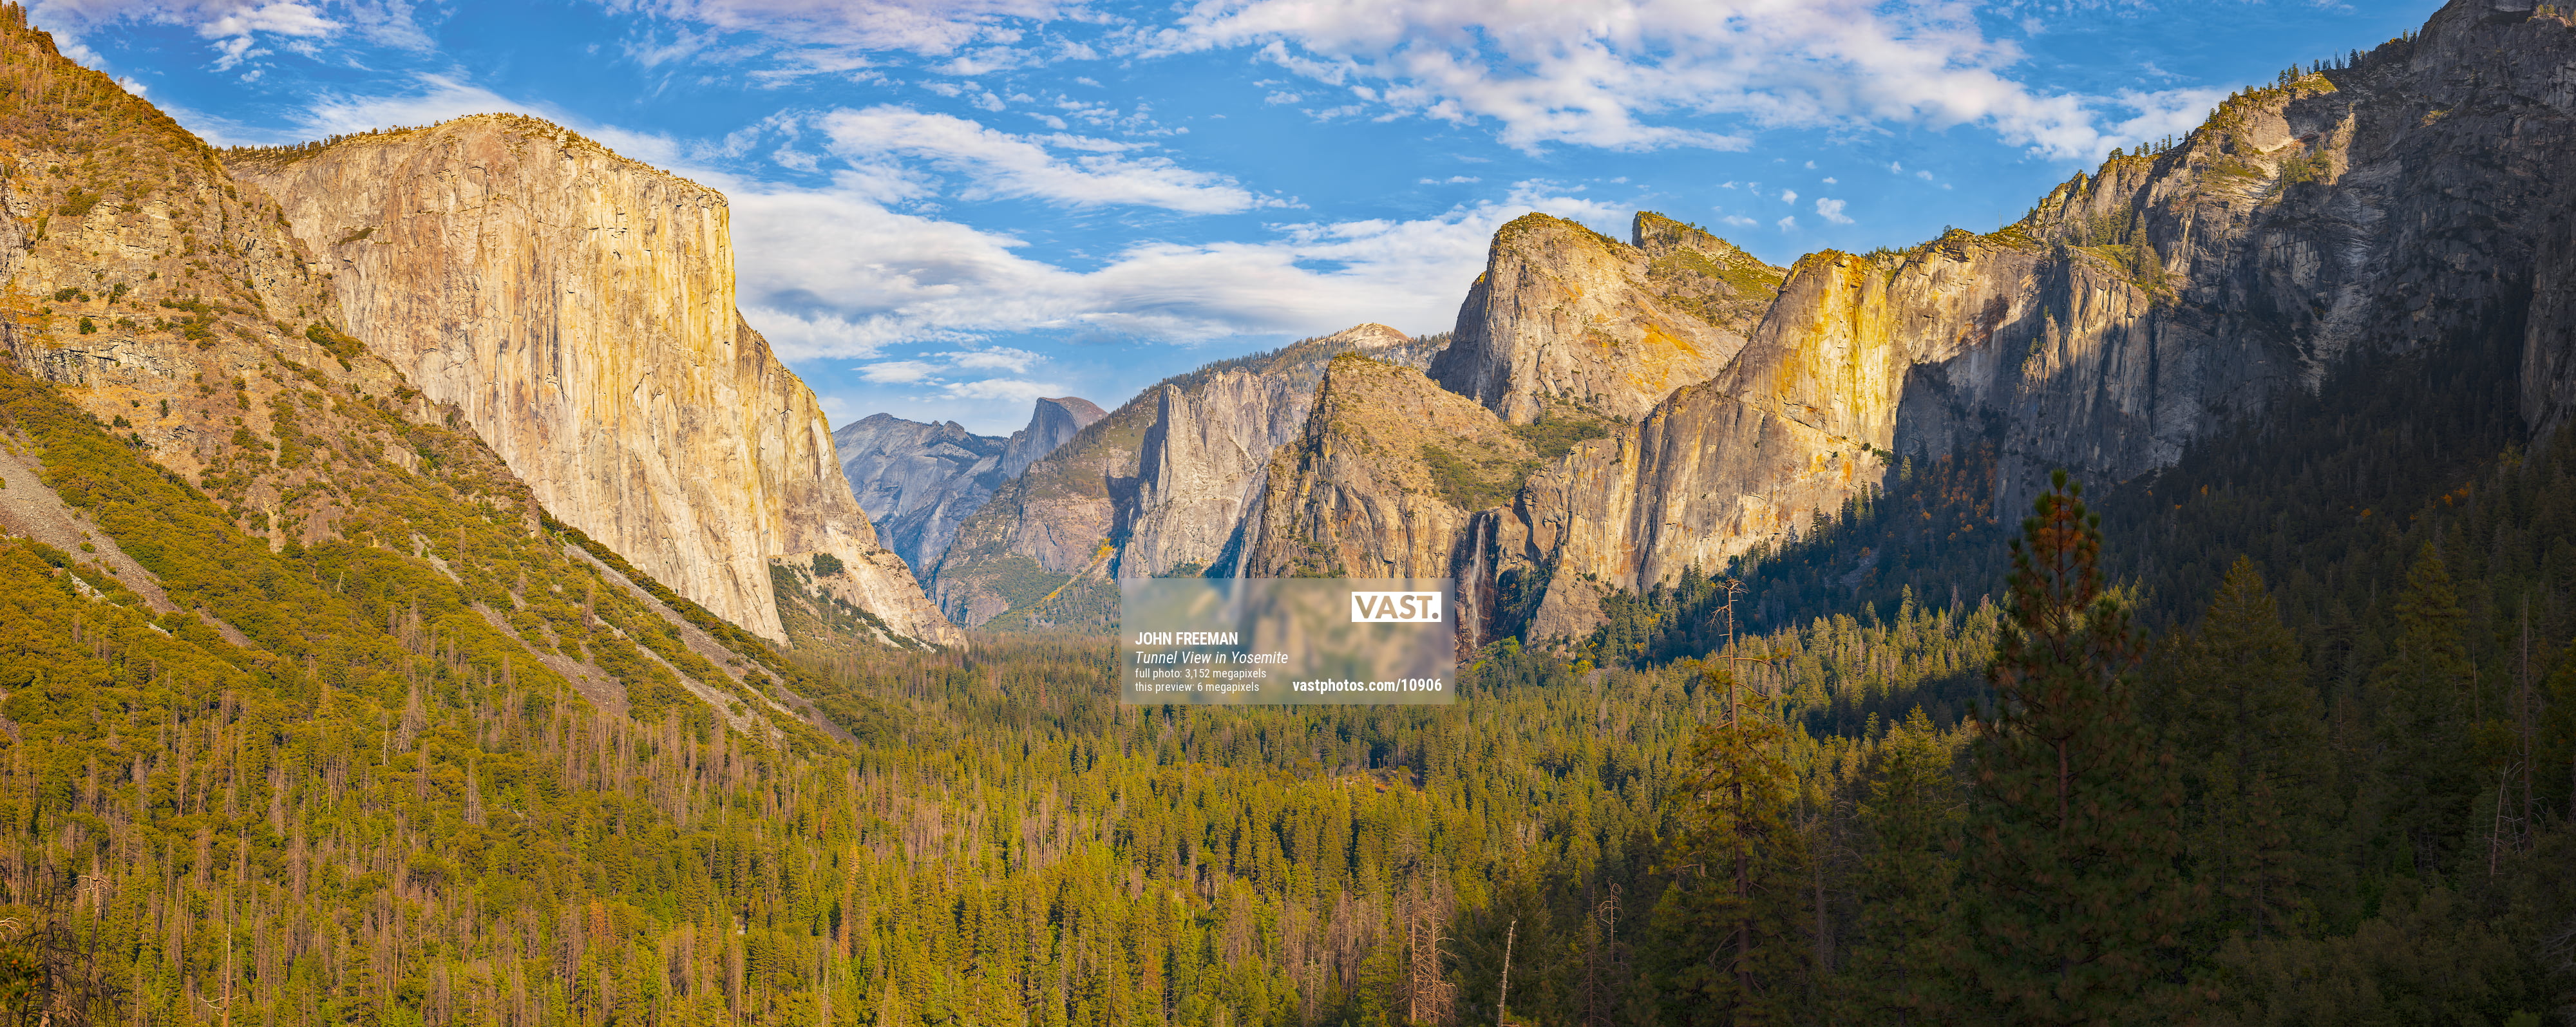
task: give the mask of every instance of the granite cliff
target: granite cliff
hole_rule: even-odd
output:
[[[390,359],[432,402],[450,404],[555,513],[719,615],[770,639],[787,639],[780,603],[853,603],[895,634],[942,643],[961,637],[928,602],[906,565],[884,547],[848,488],[815,397],[737,315],[727,205],[719,193],[622,157],[564,129],[532,118],[485,114],[426,128],[362,134],[319,145],[233,152],[235,172],[277,198],[346,317],[339,326]],[[812,568],[820,555],[844,568],[791,595],[789,568]]]
[[[1258,498],[1275,450],[1302,432],[1327,365],[1336,355],[1353,352],[1416,369],[1427,364],[1445,338],[1412,339],[1382,325],[1367,324],[1271,352],[1214,363],[1154,386],[1089,426],[999,490],[960,530],[932,574],[933,596],[959,624],[1007,627],[1098,629],[1114,623],[1117,577],[1227,572],[1244,558],[1243,523]]]
[[[289,229],[282,205],[228,171],[219,153],[104,75],[71,64],[14,4],[0,7],[0,219],[0,544],[21,571],[32,565],[84,602],[86,629],[210,654],[191,671],[153,670],[194,687],[285,686],[329,698],[419,710],[421,691],[570,698],[661,727],[725,725],[772,744],[836,731],[787,685],[803,675],[772,648],[635,569],[614,551],[551,518],[527,483],[466,426],[462,408],[426,397],[397,364],[349,333],[327,270]],[[85,685],[75,691],[115,707],[114,692]]]
[[[1227,569],[1250,576],[1323,573],[1456,578],[1463,646],[1519,629],[1564,549],[1581,556],[1587,543],[1613,555],[1625,551],[1629,524],[1587,507],[1578,520],[1515,500],[1526,492],[1580,493],[1578,502],[1597,503],[1603,475],[1568,477],[1563,469],[1606,444],[1612,452],[1667,395],[1720,373],[1747,345],[1746,335],[1777,292],[1783,273],[1700,229],[1651,212],[1638,213],[1626,244],[1560,219],[1534,213],[1504,226],[1489,249],[1488,265],[1462,306],[1452,343],[1422,373],[1341,358],[1296,442],[1275,454],[1246,523],[1247,559]],[[1365,415],[1373,407],[1407,416]]]
[[[1996,442],[1995,508],[2017,511],[2054,467],[2098,483],[2120,482],[2174,462],[2191,442],[2259,411],[2282,388],[2312,388],[2347,355],[2405,353],[2462,333],[2504,333],[2522,339],[2524,416],[2543,434],[2566,420],[2574,376],[2564,270],[2569,266],[2567,165],[2576,136],[2576,47],[2569,17],[2523,3],[2451,3],[2418,36],[2230,98],[2200,129],[2167,147],[2119,154],[2052,191],[2022,220],[1986,235],[1957,231],[1897,253],[1817,253],[1799,261],[1748,344],[1719,375],[1664,398],[1630,432],[1585,445],[1531,481],[1493,553],[1497,565],[1527,567],[1550,584],[1522,632],[1533,639],[1578,636],[1591,628],[1604,589],[1643,588],[1791,538],[1881,481],[1893,461]]]
[[[843,471],[859,504],[877,526],[888,547],[925,578],[953,537],[958,525],[989,501],[995,490],[1107,413],[1086,399],[1038,398],[1029,425],[1007,437],[972,435],[954,421],[927,424],[880,413],[843,426],[832,433]]]

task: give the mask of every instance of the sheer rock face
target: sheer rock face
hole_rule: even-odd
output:
[[[861,507],[875,521],[887,545],[917,573],[926,576],[953,538],[959,524],[990,500],[996,489],[1106,413],[1086,399],[1065,397],[1038,399],[1029,425],[1006,438],[974,435],[953,421],[929,425],[880,413],[836,429],[833,435],[843,470]]]
[[[938,643],[958,640],[898,558],[885,551],[843,479],[824,418],[810,391],[737,316],[726,201],[719,193],[622,158],[553,125],[514,116],[477,116],[422,130],[356,137],[310,152],[242,163],[235,171],[280,199],[298,236],[320,256],[350,330],[392,359],[431,400],[453,404],[556,516],[599,539],[707,609],[771,639],[784,638],[768,564],[774,559],[831,552],[851,569],[840,588],[898,632]]]
[[[1500,229],[1489,250],[1489,262],[1461,308],[1452,345],[1430,369],[1430,376],[1451,390],[1477,400],[1513,424],[1528,424],[1562,407],[1620,419],[1636,419],[1674,390],[1713,376],[1744,347],[1747,332],[1779,284],[1781,272],[1716,237],[1658,214],[1639,213],[1628,245],[1569,221],[1532,213]]]
[[[1711,381],[1668,396],[1624,438],[1590,442],[1532,479],[1517,510],[1521,524],[1497,533],[1494,565],[1546,567],[1552,586],[1525,629],[1533,640],[1584,634],[1596,620],[1599,592],[1672,581],[1690,562],[1711,569],[1761,543],[1788,540],[1880,478],[1898,455],[1942,454],[1970,440],[1999,439],[1998,510],[2020,510],[2056,467],[2103,485],[2173,463],[2192,441],[2258,410],[2282,388],[2311,387],[2350,353],[2411,351],[2443,336],[2498,331],[2523,340],[2523,412],[2544,439],[2576,411],[2576,257],[2568,212],[2576,191],[2561,172],[2576,149],[2576,51],[2568,17],[2484,2],[2448,5],[2416,40],[2384,46],[2352,67],[2234,99],[2181,145],[2158,154],[2120,156],[2054,190],[2024,221],[1988,236],[1957,232],[1898,254],[1865,257],[1827,252],[1802,259],[1742,354]]]
[[[1050,596],[1090,590],[1095,595],[1114,594],[1116,577],[1184,573],[1225,573],[1243,560],[1242,524],[1259,496],[1273,450],[1300,434],[1330,358],[1351,351],[1416,368],[1430,361],[1434,345],[1370,323],[1261,356],[1223,362],[1168,380],[1109,413],[1009,483],[961,528],[933,575],[934,597],[960,624],[979,625]]]

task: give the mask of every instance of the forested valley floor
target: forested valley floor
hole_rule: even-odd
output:
[[[49,483],[130,548],[184,536],[152,557],[176,596],[240,624],[248,647],[183,614],[151,615],[81,554],[0,541],[8,748],[1,754],[12,1009],[30,1022],[506,1024],[1212,1024],[1936,1022],[2340,1022],[2537,1024],[2568,1006],[2570,785],[2576,782],[2576,664],[2510,628],[2568,595],[2576,446],[2500,458],[2363,553],[2389,569],[2351,576],[2355,629],[2321,641],[2292,633],[2253,561],[2239,564],[2182,629],[2149,639],[2094,574],[2081,515],[2025,548],[2050,553],[2005,597],[1814,619],[1690,658],[1567,658],[1502,644],[1466,668],[1458,707],[1217,710],[1116,705],[1106,640],[985,636],[968,652],[866,654],[779,673],[833,728],[750,736],[684,695],[610,709],[506,654],[470,594],[511,580],[515,528],[431,485],[415,501],[470,528],[461,587],[355,545],[275,554],[23,378],[9,397],[13,445],[43,458]],[[546,609],[603,651],[651,626],[596,584]],[[1997,712],[1989,668],[2016,698]]]

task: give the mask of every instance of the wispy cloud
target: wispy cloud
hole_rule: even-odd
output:
[[[1286,201],[1250,192],[1226,177],[1184,168],[1165,158],[1137,154],[1135,144],[1076,136],[1028,136],[1003,132],[966,119],[891,105],[881,105],[861,110],[837,110],[816,120],[834,153],[879,176],[902,179],[899,163],[909,159],[964,178],[963,199],[1032,198],[1078,206],[1137,205],[1198,214],[1238,212],[1260,207],[1285,206]]]
[[[1024,34],[1016,23],[1049,21],[1064,13],[1067,5],[1050,0],[605,0],[611,10],[652,14],[666,19],[692,21],[729,31],[752,31],[805,46],[901,51],[928,56],[948,56],[979,43],[1004,45],[1019,42]]]
[[[2104,151],[2137,121],[2197,100],[2160,92],[2087,96],[2033,89],[2012,77],[2024,55],[2012,41],[1987,37],[1967,2],[1889,5],[1875,0],[1557,0],[1544,4],[1464,4],[1449,0],[1247,0],[1189,6],[1175,23],[1132,31],[1131,51],[1145,55],[1248,46],[1291,74],[1349,93],[1362,107],[1465,124],[1499,121],[1503,142],[1528,151],[1559,144],[1628,150],[1686,147],[1733,150],[1750,145],[1741,130],[1714,130],[1689,119],[1713,114],[1748,127],[1846,127],[1892,121],[1937,127],[1976,123],[2047,156],[2078,159]]]
[[[1818,198],[1815,203],[1815,209],[1818,215],[1828,222],[1836,224],[1852,224],[1855,220],[1843,214],[1847,203],[1838,199]]]

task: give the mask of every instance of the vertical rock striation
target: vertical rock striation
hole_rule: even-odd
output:
[[[1005,438],[974,435],[953,421],[928,424],[881,413],[844,425],[832,432],[837,453],[856,500],[876,525],[886,545],[918,573],[926,573],[928,561],[934,561],[959,522],[990,498]]]
[[[533,119],[490,114],[428,128],[356,136],[325,146],[243,155],[235,170],[281,200],[297,233],[320,257],[350,329],[393,360],[433,401],[452,403],[555,515],[616,549],[687,597],[763,636],[785,638],[770,566],[828,554],[848,568],[831,587],[902,635],[943,643],[960,637],[926,600],[903,561],[885,549],[846,485],[815,398],[738,316],[725,200],[719,193],[618,156],[564,129]]]

